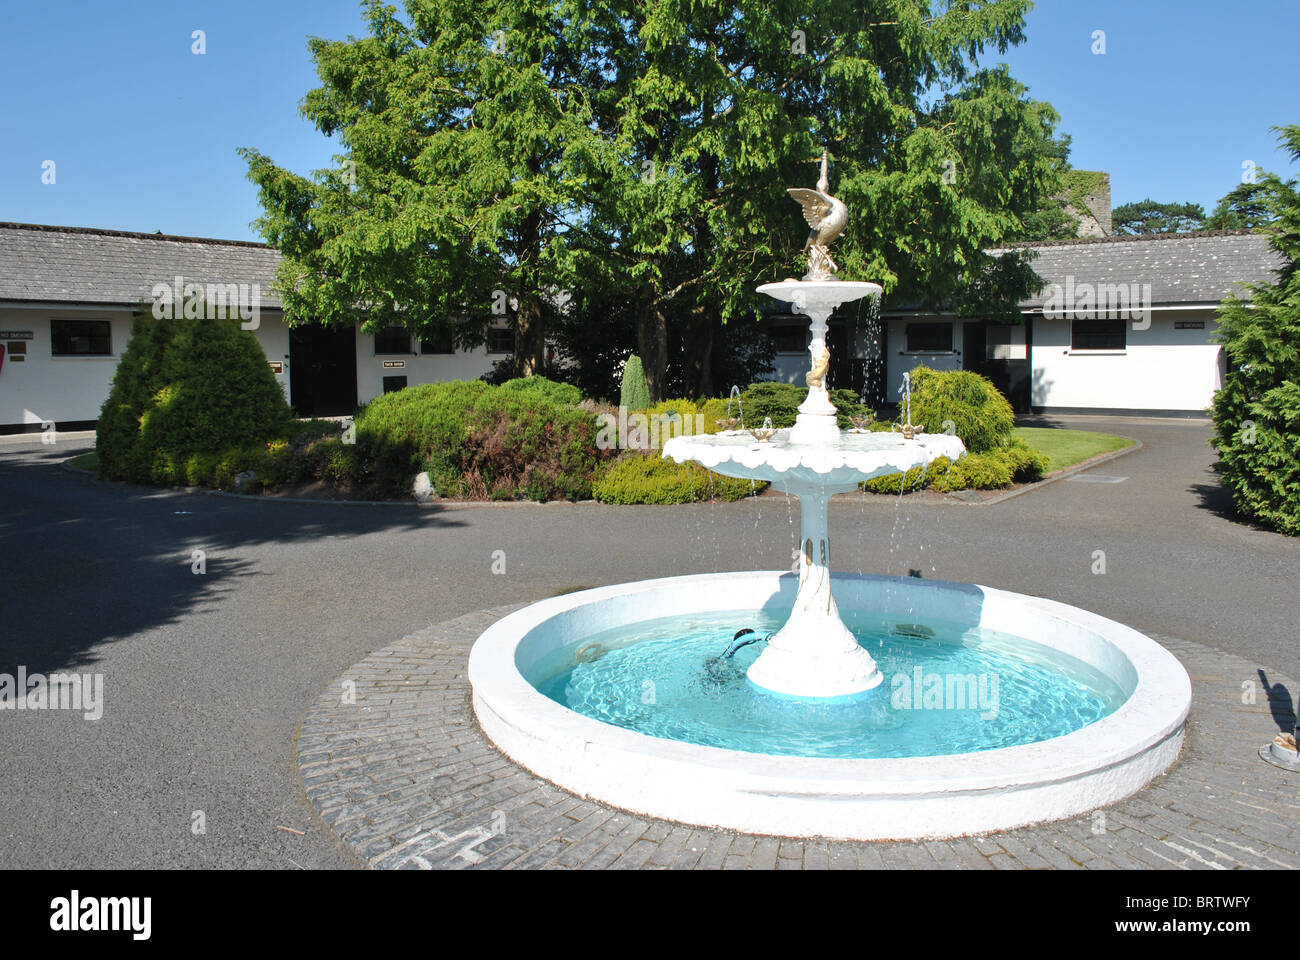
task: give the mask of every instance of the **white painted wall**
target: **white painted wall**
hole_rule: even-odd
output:
[[[35,337],[27,343],[27,360],[15,364],[7,353],[0,375],[0,426],[9,427],[52,420],[56,422],[96,420],[111,388],[112,378],[132,333],[134,309],[118,308],[76,309],[70,308],[0,308],[0,331],[31,330]],[[111,355],[90,357],[56,357],[52,355],[51,319],[108,319],[111,323]],[[277,311],[262,309],[256,335],[269,359],[286,359],[282,373],[276,377],[288,397],[288,331]]]
[[[887,366],[886,400],[896,403],[902,384],[903,373],[922,365],[941,371],[962,369],[962,324],[950,317],[932,316],[902,317],[892,317],[885,320],[888,325],[886,342]],[[912,322],[947,322],[953,324],[953,351],[945,353],[913,353],[907,351],[906,325]]]
[[[0,425],[9,426],[55,421],[95,420],[108,394],[112,376],[130,335],[131,310],[10,308],[0,310],[0,331],[31,331],[35,337],[26,344],[26,361],[14,362],[8,351],[0,372]],[[111,357],[53,357],[51,341],[51,322],[53,318],[103,320],[111,321]]]
[[[1222,347],[1208,341],[1217,328],[1213,310],[1164,310],[1152,308],[1149,330],[1134,330],[1130,322],[1126,350],[1115,352],[1070,350],[1070,320],[1063,318],[1035,318],[1031,353],[1032,403],[1035,408],[1099,408],[1194,411],[1207,409],[1223,378]],[[1175,330],[1175,321],[1205,321],[1204,330]]]
[[[358,403],[365,403],[383,393],[383,377],[388,376],[407,376],[407,386],[454,380],[474,380],[489,372],[494,362],[509,356],[509,354],[489,354],[485,347],[449,354],[420,355],[418,339],[411,337],[412,352],[405,355],[375,354],[374,336],[361,333],[358,327],[356,346]],[[403,368],[384,368],[383,361],[403,361]]]
[[[0,307],[0,331],[31,330],[35,337],[26,343],[26,361],[14,362],[8,352],[0,371],[0,428],[51,421],[95,421],[110,389],[112,376],[130,337],[134,308],[71,309],[62,307]],[[359,403],[381,395],[384,374],[408,376],[408,385],[457,379],[476,379],[491,369],[493,361],[504,355],[489,354],[485,348],[448,355],[375,356],[373,336],[357,333],[357,374]],[[55,318],[111,320],[111,355],[103,357],[52,357],[50,321]],[[278,310],[262,308],[259,326],[254,332],[268,359],[283,362],[282,371],[276,378],[290,401],[289,330]],[[405,361],[405,368],[385,371],[381,363],[385,359]]]
[[[260,326],[253,332],[261,344],[268,360],[282,362],[281,372],[274,376],[285,394],[286,400],[290,400],[289,349],[289,328],[284,324],[279,311],[263,309],[260,315]]]

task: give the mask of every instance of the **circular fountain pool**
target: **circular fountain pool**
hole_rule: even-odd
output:
[[[468,664],[476,714],[487,735],[516,762],[574,792],[641,813],[685,822],[762,833],[861,839],[950,836],[1067,817],[1121,799],[1163,772],[1179,755],[1191,684],[1173,655],[1131,628],[1063,604],[968,584],[833,574],[834,590],[844,622],[879,664],[885,682],[870,692],[841,702],[776,695],[745,680],[745,669],[763,650],[761,641],[722,658],[736,629],[751,626],[760,636],[784,623],[796,599],[797,577],[760,571],[673,578],[582,591],[532,605],[492,625],[476,642]]]

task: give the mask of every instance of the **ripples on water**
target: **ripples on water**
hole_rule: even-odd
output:
[[[858,700],[832,703],[796,700],[765,693],[748,682],[744,673],[766,646],[761,642],[743,647],[729,660],[720,659],[737,629],[748,626],[765,635],[781,627],[784,615],[738,612],[655,619],[595,634],[539,663],[528,678],[547,697],[585,716],[655,737],[757,753],[835,758],[885,758],[931,756],[988,750],[1060,737],[1092,723],[1117,709],[1126,696],[1111,680],[1081,661],[1027,640],[942,622],[904,623],[864,615],[844,617],[846,624],[877,661],[885,682]],[[589,662],[575,662],[578,647]]]

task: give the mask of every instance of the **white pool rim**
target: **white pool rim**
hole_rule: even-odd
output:
[[[791,606],[798,578],[786,572],[739,572],[656,579],[581,591],[534,603],[494,623],[476,641],[467,664],[475,714],[486,736],[517,764],[575,794],[644,815],[708,827],[781,836],[871,840],[962,836],[1077,816],[1129,796],[1166,771],[1178,759],[1191,700],[1191,682],[1184,668],[1169,651],[1131,627],[1063,603],[970,584],[868,575],[833,574],[833,589],[841,611],[867,610],[922,623],[929,617],[1012,634],[1065,653],[1093,666],[1129,694],[1117,711],[1071,734],[1036,743],[965,754],[893,759],[828,759],[755,754],[652,737],[585,717],[549,699],[532,686],[522,672],[560,646],[580,647],[588,636],[612,627],[667,616]]]

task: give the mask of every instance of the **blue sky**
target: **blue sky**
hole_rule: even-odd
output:
[[[63,0],[57,3],[5,3],[0,17],[0,220],[82,226],[239,239],[259,239],[250,224],[259,214],[256,193],[234,148],[255,147],[300,174],[328,165],[337,147],[298,116],[298,103],[317,80],[305,43],[309,34],[338,39],[365,32],[357,0]],[[1300,6],[1295,0],[1256,0],[1245,7],[1204,0],[1043,1],[1029,14],[1026,44],[986,61],[1006,60],[1034,98],[1050,101],[1062,116],[1061,129],[1073,137],[1071,160],[1075,167],[1110,171],[1114,204],[1141,199],[1200,202],[1209,210],[1241,177],[1243,161],[1294,175],[1299,172],[1278,150],[1270,126],[1298,122]],[[193,30],[205,31],[206,54],[191,53]],[[1105,54],[1093,54],[1093,31],[1105,30]],[[42,184],[43,163],[54,160],[54,184]]]

